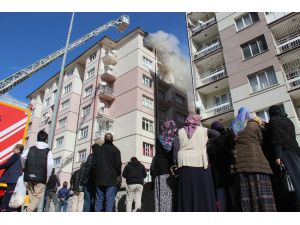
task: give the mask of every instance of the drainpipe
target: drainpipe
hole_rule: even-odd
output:
[[[97,100],[98,93],[99,87],[98,89],[99,82],[97,81],[99,81],[98,77],[99,75],[99,71],[97,74],[96,80],[95,93],[93,100],[94,101],[93,106],[93,111],[92,126],[91,135],[90,146],[92,146],[93,142],[94,125],[95,123],[95,113],[97,114],[96,104]],[[100,77],[102,72],[101,69],[101,57],[102,49],[102,45],[100,45],[100,50],[99,54],[100,56],[98,66],[98,72],[99,70],[100,72]],[[89,152],[90,154],[91,152],[91,147]]]
[[[196,88],[194,76],[193,69],[193,59],[191,46],[190,41],[189,29],[188,22],[187,13],[185,13],[186,24],[187,30],[187,36],[189,49],[190,61],[190,65],[192,81],[193,91],[194,102],[195,110],[197,113],[196,100],[196,93],[195,88]]]

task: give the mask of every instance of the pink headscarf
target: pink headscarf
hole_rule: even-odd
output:
[[[185,124],[184,128],[187,134],[188,138],[191,138],[193,135],[197,127],[200,125],[201,119],[200,115],[196,114],[194,115],[190,115],[186,118],[185,123]]]

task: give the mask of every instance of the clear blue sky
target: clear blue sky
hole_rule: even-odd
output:
[[[44,57],[58,49],[64,47],[71,17],[71,13],[0,13],[0,79],[2,79]],[[151,33],[161,30],[175,35],[180,42],[180,47],[184,55],[188,57],[188,44],[185,23],[185,13],[125,13],[130,15],[131,23],[125,33],[117,32],[114,28],[110,29],[99,36],[91,40],[68,54],[67,63],[75,58],[86,49],[92,45],[105,35],[109,35],[114,39],[118,39],[123,35],[131,31],[137,27],[141,27],[145,31]],[[75,40],[80,37],[111,20],[119,17],[123,13],[104,13],[75,13],[75,17],[71,39],[71,41]],[[15,87],[8,94],[21,101],[27,101],[26,96],[38,87],[50,77],[60,70],[62,58],[60,58],[47,67],[36,73],[30,78]]]

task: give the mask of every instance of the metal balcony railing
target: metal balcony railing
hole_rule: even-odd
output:
[[[231,101],[227,101],[229,102],[220,103],[222,104],[211,106],[213,107],[209,107],[202,113],[203,119],[206,119],[229,111],[233,109]]]
[[[216,23],[216,18],[214,17],[210,19],[201,24],[197,24],[192,30],[192,34],[194,34],[205,29],[210,26]]]
[[[221,45],[219,41],[215,43],[199,50],[198,50],[196,54],[195,52],[194,59],[196,59],[202,57],[221,48]]]
[[[292,37],[288,38],[281,39],[281,40],[277,42],[279,43],[277,47],[279,53],[281,53],[285,52],[289,50],[300,46],[300,33]]]
[[[288,90],[293,90],[300,87],[300,76],[294,78],[293,79],[287,80],[288,88]]]
[[[96,131],[95,134],[96,139],[97,138],[104,139],[105,134],[112,131],[108,130],[99,130],[101,131]]]
[[[113,94],[114,92],[112,88],[107,86],[100,86],[100,94],[107,94],[113,96],[115,95]]]
[[[196,80],[196,87],[198,88],[202,86],[206,85],[210,83],[212,83],[221,79],[227,76],[224,68],[220,69],[220,70],[205,77],[201,78],[198,76]]]

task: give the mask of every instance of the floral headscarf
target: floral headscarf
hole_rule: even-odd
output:
[[[162,144],[166,152],[167,152],[171,151],[172,147],[175,137],[175,135],[177,131],[177,127],[174,121],[172,120],[164,122],[161,126],[161,132],[158,138],[159,138],[160,143]]]
[[[231,127],[236,135],[243,130],[246,124],[247,120],[252,119],[252,115],[251,117],[249,109],[245,108],[246,107],[241,107],[238,112],[238,114],[236,118],[231,122]]]
[[[200,126],[201,119],[200,115],[196,114],[194,115],[190,115],[186,118],[185,123],[185,124],[184,128],[187,134],[188,138],[191,138],[193,135],[197,127]]]

